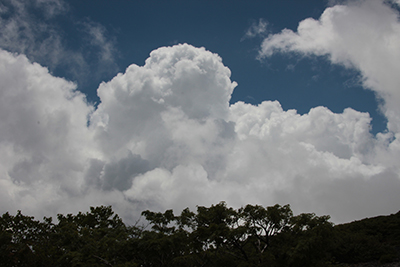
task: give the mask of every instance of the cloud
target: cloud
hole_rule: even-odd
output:
[[[347,5],[337,5],[326,9],[318,20],[310,18],[300,21],[297,32],[287,29],[277,34],[270,34],[262,43],[259,57],[266,58],[277,52],[285,53],[292,52],[307,56],[311,55],[324,56],[334,64],[340,64],[348,68],[354,68],[360,71],[364,87],[374,91],[384,102],[382,109],[388,119],[388,130],[399,133],[400,123],[398,116],[399,112],[400,91],[398,89],[399,80],[398,75],[400,68],[398,63],[400,59],[400,53],[397,48],[400,40],[400,33],[399,14],[397,10],[392,8],[383,1],[364,0],[362,1],[349,1]]]
[[[24,54],[29,55],[32,60],[41,60],[47,64],[54,65],[60,61],[59,55],[61,50],[61,37],[50,24],[39,20],[29,11],[37,9],[51,11],[42,13],[46,13],[49,20],[67,8],[59,2],[53,1],[29,1],[25,3],[21,1],[4,1],[1,7],[0,25],[2,29],[0,36],[0,45],[3,49]]]
[[[86,48],[85,50],[86,56],[84,56],[87,62],[96,62],[98,66],[97,67],[98,75],[100,76],[105,73],[107,74],[111,72],[110,70],[117,72],[118,68],[115,60],[119,55],[118,51],[116,47],[116,40],[112,37],[104,26],[89,19],[86,19],[85,21],[77,23],[77,24],[82,26],[82,32],[84,35],[85,44]],[[94,66],[89,66],[92,68]]]
[[[249,27],[244,36],[242,39],[242,40],[248,38],[253,38],[257,36],[264,36],[267,32],[267,28],[269,23],[265,20],[263,19],[259,19],[258,23],[253,22],[251,26]]]
[[[87,123],[86,117],[93,111],[93,107],[87,104],[84,95],[75,90],[76,85],[61,78],[53,77],[46,69],[35,63],[30,63],[24,55],[17,55],[1,50],[0,55],[0,102],[0,142],[2,163],[0,168],[2,185],[5,191],[2,195],[18,207],[23,208],[32,205],[41,205],[43,201],[50,203],[62,191],[71,192],[79,190],[79,178],[84,168],[86,159],[95,152],[92,148],[91,135],[86,127]]]
[[[400,174],[398,160],[400,152],[396,122],[400,113],[396,113],[394,103],[399,103],[393,84],[397,83],[395,70],[398,63],[383,54],[381,59],[376,53],[386,53],[382,47],[374,53],[367,53],[369,46],[380,44],[367,41],[366,36],[375,39],[374,30],[389,38],[394,32],[385,28],[389,23],[394,30],[399,23],[394,18],[397,13],[382,3],[363,2],[331,7],[324,12],[319,21],[308,19],[301,22],[297,33],[285,30],[264,40],[261,52],[263,58],[277,51],[328,56],[332,63],[359,69],[363,77],[363,84],[385,99],[385,112],[390,122],[389,131],[374,136],[370,133],[371,121],[370,115],[348,108],[341,113],[335,113],[324,107],[315,107],[302,116],[294,110],[283,110],[278,101],[265,101],[257,106],[241,102],[230,105],[229,101],[236,84],[230,78],[231,73],[219,56],[206,50],[185,44],[159,48],[151,52],[143,67],[133,64],[109,81],[100,84],[97,91],[101,102],[96,109],[86,102],[84,95],[76,90],[75,84],[51,75],[46,68],[29,61],[26,56],[14,54],[1,50],[0,55],[0,202],[0,212],[22,209],[24,213],[39,216],[78,211],[91,205],[111,205],[129,223],[133,223],[141,211],[146,209],[157,210],[173,209],[177,212],[186,207],[194,208],[198,205],[209,205],[223,200],[236,208],[249,203],[265,205],[290,203],[295,212],[314,212],[332,215],[334,222],[343,222],[368,216],[397,212],[399,200]],[[335,24],[351,18],[351,23],[362,22],[353,28],[352,34],[365,39],[357,43],[358,49],[346,38],[351,33],[344,34],[350,27],[341,28]],[[369,25],[362,19],[366,16],[382,16],[382,27]],[[378,59],[387,60],[387,65],[381,64]],[[382,76],[391,78],[391,82],[384,81]],[[377,66],[366,64],[375,60]]]
[[[107,30],[102,26],[88,19],[84,21],[74,20],[70,14],[68,4],[62,0],[5,0],[0,6],[0,26],[2,30],[0,33],[0,47],[8,51],[24,54],[31,60],[47,66],[53,71],[63,70],[72,79],[84,83],[94,78],[98,79],[98,75],[117,70],[115,59],[118,53],[113,38],[108,36]],[[69,41],[65,39],[65,35],[71,34],[63,31],[59,21],[60,17],[75,27],[72,27],[77,36],[82,36],[84,51],[77,49],[73,49],[68,45]]]

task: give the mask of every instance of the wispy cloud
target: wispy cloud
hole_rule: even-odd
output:
[[[0,19],[0,27],[3,29],[0,33],[0,47],[9,51],[24,54],[31,60],[47,66],[52,70],[56,70],[62,68],[70,70],[67,72],[72,79],[82,82],[86,79],[91,79],[91,75],[99,75],[110,69],[114,72],[116,69],[115,59],[117,52],[114,39],[107,36],[107,31],[103,26],[88,19],[84,21],[74,21],[69,15],[70,10],[68,4],[61,0],[31,0],[27,1],[17,0],[5,0],[1,6]],[[61,29],[57,19],[62,17],[82,32],[84,43],[86,47],[85,52],[78,48],[74,50],[64,44],[68,41],[65,39],[66,33]],[[78,25],[83,25],[83,27],[78,27]]]
[[[242,38],[242,40],[249,38],[260,37],[264,37],[268,32],[268,25],[269,23],[265,20],[261,18],[260,18],[257,23],[255,22],[252,23],[252,24],[247,30],[245,34]]]

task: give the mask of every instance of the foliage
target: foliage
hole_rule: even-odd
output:
[[[400,252],[400,212],[387,216],[380,216],[373,218],[369,218],[345,224],[335,226],[336,238],[336,242],[337,244],[333,252],[337,261],[347,263],[355,263],[373,261],[377,261],[379,260],[384,263],[398,261]]]
[[[329,266],[375,260],[383,263],[398,261],[400,214],[373,218],[347,224],[334,226],[329,220],[329,216],[317,216],[311,212],[294,216],[289,205],[265,207],[257,205],[249,205],[236,210],[222,202],[210,207],[198,206],[196,213],[186,209],[176,216],[171,209],[164,212],[143,211],[142,215],[148,226],[126,226],[118,215],[114,214],[110,206],[91,207],[88,213],[57,215],[57,223],[46,217],[40,222],[31,217],[22,215],[19,210],[15,216],[5,213],[0,218],[0,261],[3,266],[278,266]]]

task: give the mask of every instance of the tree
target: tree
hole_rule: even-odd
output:
[[[317,216],[313,213],[304,213],[291,218],[289,226],[279,237],[279,244],[277,244],[275,252],[276,260],[280,266],[327,266],[327,264],[331,259],[330,251],[332,250],[335,240],[334,241],[333,224],[329,220],[330,216]]]
[[[18,211],[15,216],[5,213],[0,218],[0,266],[124,266],[208,266],[271,266],[275,267],[322,266],[332,266],[336,263],[354,263],[372,260],[384,262],[398,261],[399,232],[400,213],[393,215],[373,218],[334,227],[327,216],[317,216],[313,213],[304,213],[294,217],[289,205],[264,207],[259,205],[248,205],[237,210],[227,206],[224,201],[210,207],[198,206],[196,213],[186,209],[176,216],[171,209],[163,212],[144,211],[142,214],[148,223],[146,227],[138,222],[132,226],[126,226],[110,206],[91,207],[89,212],[57,216],[58,222],[46,217],[39,221]]]
[[[216,264],[215,266],[233,266],[238,262],[236,261],[248,260],[247,255],[244,249],[244,245],[246,241],[246,230],[241,220],[239,213],[235,210],[227,207],[225,202],[219,202],[221,203],[208,207],[198,206],[195,218],[195,230],[192,234],[192,241],[196,252],[201,255],[204,263]]]
[[[19,210],[15,216],[11,215],[7,212],[0,217],[0,259],[3,266],[52,266],[53,262],[52,257],[46,257],[54,252],[50,239],[54,226],[51,219],[45,217],[43,222],[36,221],[33,217],[21,215],[23,214]]]
[[[282,231],[288,228],[290,220],[293,215],[289,205],[281,206],[277,204],[273,206],[265,208],[258,205],[248,205],[244,208],[238,209],[245,223],[245,226],[248,230],[248,240],[253,245],[254,253],[258,259],[258,264],[260,264],[271,257],[266,251],[271,245],[272,236],[273,237]]]
[[[55,244],[59,249],[61,254],[58,263],[62,266],[102,266],[106,265],[111,266],[120,265],[124,263],[130,263],[131,257],[125,253],[121,253],[127,245],[131,234],[118,215],[114,215],[111,206],[101,206],[99,207],[90,207],[90,212],[84,213],[80,212],[76,215],[69,214],[65,216],[60,214],[57,217],[59,222],[55,229],[55,233],[56,237]]]

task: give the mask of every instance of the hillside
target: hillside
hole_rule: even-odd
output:
[[[397,265],[390,264],[384,266],[399,266],[400,252],[400,211],[398,213],[386,216],[378,216],[335,226],[339,242],[335,252],[337,256],[336,260],[340,262],[353,263],[366,262],[370,262],[370,263],[361,265],[351,265],[354,266],[378,266],[371,263],[372,262],[377,261],[383,263],[397,262]]]

